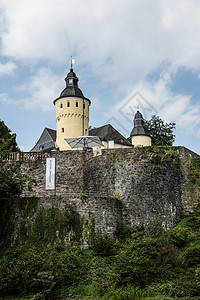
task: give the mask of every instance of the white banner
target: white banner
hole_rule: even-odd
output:
[[[113,141],[108,141],[108,149],[114,149],[114,141],[112,140]]]
[[[55,189],[55,158],[47,158],[46,161],[46,189]]]

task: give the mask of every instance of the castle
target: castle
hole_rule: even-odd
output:
[[[109,124],[89,130],[89,111],[92,101],[85,97],[78,85],[79,80],[74,71],[72,63],[71,64],[71,68],[65,79],[66,83],[66,88],[61,93],[59,97],[52,102],[55,104],[57,131],[47,128],[45,128],[37,143],[30,151],[34,152],[58,150],[62,151],[67,150],[72,150],[72,146],[65,140],[69,138],[74,138],[82,136],[97,136],[102,141],[100,146],[102,149],[125,148],[131,148],[134,146],[151,146],[151,138],[149,132],[145,129],[143,117],[139,111],[135,114],[134,121],[134,127],[128,139],[123,136],[114,128]]]
[[[78,79],[72,68],[66,78],[66,87],[54,102],[56,111],[57,131],[45,128],[39,140],[30,152],[10,155],[10,159],[22,159],[21,170],[27,175],[31,182],[31,186],[25,186],[22,195],[22,202],[17,201],[13,205],[13,211],[6,220],[7,223],[12,222],[12,226],[5,225],[4,229],[13,227],[13,232],[9,234],[9,244],[24,243],[31,239],[36,224],[39,219],[39,229],[43,228],[43,219],[50,215],[54,218],[56,209],[60,211],[56,217],[64,215],[70,206],[78,213],[72,214],[72,218],[78,214],[82,220],[78,223],[82,229],[77,236],[82,245],[87,246],[92,232],[100,232],[114,237],[118,224],[123,224],[133,231],[140,226],[148,226],[152,223],[159,224],[166,229],[172,228],[180,219],[183,213],[191,213],[199,206],[199,191],[196,187],[196,178],[195,161],[200,156],[184,147],[137,147],[139,146],[151,146],[151,138],[144,126],[144,121],[141,113],[137,111],[134,118],[134,126],[128,140],[109,124],[89,130],[89,109],[92,102],[86,98],[78,87]],[[96,137],[101,141],[101,155],[95,156],[91,148],[86,151],[72,147],[66,142],[72,138],[76,139],[81,136],[85,138]],[[71,242],[75,233],[78,224],[70,223],[69,232],[63,233],[63,228],[59,227],[59,219],[53,219],[54,227],[51,231],[51,241],[56,242]],[[48,236],[49,232],[42,232],[43,236]],[[7,201],[8,209],[11,202]],[[41,235],[37,238],[41,241]]]

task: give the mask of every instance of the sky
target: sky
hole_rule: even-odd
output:
[[[69,71],[71,56],[75,59],[74,70],[79,79],[79,86],[85,97],[91,99],[90,118],[90,126],[97,127],[110,123],[126,137],[130,135],[133,125],[134,114],[139,108],[145,119],[149,119],[156,114],[166,122],[176,122],[176,128],[174,132],[176,136],[174,145],[185,146],[200,155],[200,11],[200,0],[194,0],[116,0],[17,0],[0,0],[0,117],[17,137],[17,143],[22,151],[29,151],[36,143],[45,127],[56,129],[55,110],[53,102],[65,87],[64,79]]]

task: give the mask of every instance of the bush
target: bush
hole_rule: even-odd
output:
[[[21,294],[35,292],[37,288],[41,291],[43,296],[51,292],[54,286],[57,288],[64,286],[70,286],[77,285],[85,272],[85,265],[82,253],[79,248],[79,247],[75,246],[58,253],[55,248],[39,250],[33,248],[25,249],[14,249],[6,253],[0,260],[0,295],[13,294]]]
[[[195,266],[200,264],[200,245],[194,245],[184,250],[183,254],[181,255],[181,259],[182,265],[188,267]]]
[[[165,243],[159,247],[159,251],[164,261],[165,262],[169,264],[176,265],[178,264],[178,257],[179,253],[178,248],[174,245],[170,243]]]
[[[157,242],[154,239],[142,237],[141,238],[137,238],[133,240],[127,245],[123,245],[116,256],[115,255],[114,262],[115,272],[120,275],[120,285],[129,284],[133,284],[140,287],[143,287],[152,282],[156,281],[165,276],[165,270],[163,269],[161,256],[159,251]]]
[[[171,242],[176,245],[176,246],[181,247],[185,246],[191,242],[196,239],[197,235],[188,228],[186,226],[185,228],[180,226],[176,227],[169,232],[169,237]]]
[[[97,254],[103,257],[110,256],[114,254],[114,241],[109,235],[95,234],[94,235],[91,241],[90,249],[94,250],[96,254]]]
[[[131,231],[124,223],[120,222],[118,222],[116,227],[116,231],[115,234],[116,238],[117,238],[121,240],[125,240],[131,236]]]

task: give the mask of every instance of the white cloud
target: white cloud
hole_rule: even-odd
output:
[[[0,102],[3,103],[12,104],[13,102],[10,98],[8,94],[4,93],[1,93],[0,96]]]
[[[157,81],[153,82],[149,82],[148,80],[144,80],[137,83],[133,88],[132,92],[122,101],[121,101],[113,108],[107,113],[107,117],[113,116],[116,120],[127,128],[129,128],[132,123],[133,118],[139,104],[139,109],[143,114],[144,118],[148,119],[154,114],[158,115],[166,122],[175,122],[178,129],[182,128],[186,134],[200,134],[200,121],[199,117],[200,113],[200,104],[192,104],[192,96],[187,94],[183,94],[172,92],[170,83],[173,79],[174,75],[174,69],[169,69],[165,72],[161,73],[160,77]]]
[[[115,82],[124,78],[141,79],[166,61],[173,65],[183,65],[189,68],[200,69],[200,63],[200,24],[199,20],[200,10],[200,3],[196,0],[170,0],[166,1],[160,0],[126,0],[117,3],[113,0],[90,0],[73,2],[69,0],[15,0],[1,0],[4,24],[1,34],[2,40],[2,53],[18,60],[35,63],[39,60],[49,60],[57,63],[62,62],[73,53],[77,57],[79,62],[89,63],[90,69],[104,75],[104,79],[109,79]]]
[[[49,69],[45,68],[42,68],[38,70],[38,71],[25,86],[21,86],[22,89],[29,92],[30,96],[26,98],[19,100],[18,103],[23,104],[25,108],[29,110],[38,109],[44,111],[52,110],[53,106],[52,102],[58,97],[62,88],[63,87],[61,78],[52,73]]]
[[[20,105],[24,106],[26,110],[33,110],[48,111],[53,109],[53,102],[59,95],[63,87],[61,78],[52,73],[49,69],[45,68],[41,68],[31,77],[29,81],[25,83],[20,86],[15,88],[16,93],[19,91],[24,91],[29,96],[22,98],[16,97],[14,101],[8,94],[1,94],[0,101],[6,103],[11,104]]]
[[[18,66],[14,63],[10,61],[4,64],[0,63],[0,76],[7,75],[13,75],[15,70],[17,67]]]
[[[68,0],[1,0],[0,7],[1,16],[0,21],[1,54],[10,59],[14,59],[26,66],[35,65],[42,60],[45,66],[45,61],[62,65],[72,54],[78,63],[84,67],[100,79],[107,87],[111,84],[116,86],[116,92],[127,91],[123,94],[130,92],[124,101],[128,100],[132,92],[140,91],[165,121],[174,121],[183,128],[197,128],[199,124],[198,117],[200,110],[198,105],[191,105],[191,95],[177,94],[170,89],[171,79],[181,65],[198,73],[200,69],[200,24],[199,20],[200,10],[200,2],[196,0],[125,0],[118,2],[111,0],[78,0],[74,1]],[[21,85],[21,90],[28,91],[29,96],[14,102],[22,104],[28,109],[39,109],[46,111],[52,108],[51,101],[58,96],[63,87],[63,81],[49,69],[44,68],[37,71],[33,77],[29,79],[27,85]],[[161,68],[163,66],[170,66],[170,68],[163,67],[163,71],[159,79],[154,82],[150,82],[146,79],[148,74]],[[7,66],[0,65],[0,73],[13,72],[16,66],[10,62]],[[4,95],[3,99],[8,102],[10,97]],[[116,114],[121,102],[115,109]]]

